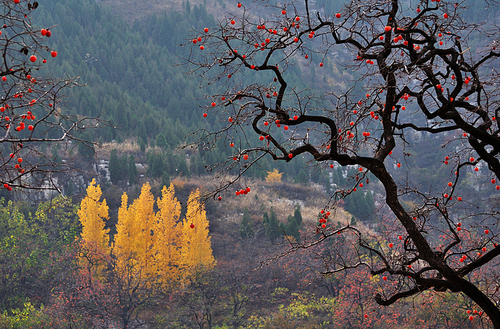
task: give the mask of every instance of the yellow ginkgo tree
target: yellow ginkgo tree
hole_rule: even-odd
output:
[[[157,212],[155,212],[155,201],[148,183],[143,185],[139,197],[130,204],[126,192],[122,196],[121,205],[118,211],[118,220],[115,234],[110,247],[109,229],[105,229],[105,220],[109,218],[106,200],[100,201],[102,194],[100,187],[93,180],[87,191],[87,196],[83,199],[78,213],[82,226],[82,240],[102,251],[97,270],[89,274],[101,283],[100,287],[107,287],[110,293],[118,299],[118,313],[124,324],[128,323],[138,308],[150,302],[155,303],[185,279],[213,267],[215,263],[212,253],[211,242],[208,229],[209,225],[203,203],[200,202],[200,191],[196,190],[190,194],[187,206],[187,213],[185,219],[181,220],[181,205],[175,196],[174,184],[162,189],[161,195],[157,200]],[[95,262],[94,260],[84,256],[81,261]]]
[[[211,268],[215,263],[211,247],[211,241],[208,228],[209,224],[206,218],[206,212],[203,203],[199,203],[200,197],[200,191],[198,189],[191,193],[188,200],[186,217],[182,224],[182,244],[181,251],[182,267],[187,273],[191,270],[199,268]]]
[[[122,196],[122,202],[118,212],[118,220],[112,246],[109,246],[109,229],[105,229],[105,220],[109,218],[106,200],[100,201],[102,193],[100,187],[92,181],[78,213],[83,227],[82,232],[82,240],[95,246],[111,258],[107,265],[113,272],[113,277],[117,278],[129,287],[141,287],[149,289],[167,289],[172,287],[182,278],[189,276],[191,272],[203,269],[210,269],[216,263],[212,254],[211,242],[208,229],[209,225],[204,206],[200,201],[200,191],[196,190],[190,194],[187,205],[187,213],[185,219],[181,221],[181,205],[175,196],[174,184],[162,189],[161,195],[157,200],[157,210],[155,214],[155,200],[151,191],[151,186],[147,183],[143,185],[139,197],[130,204],[126,192]]]
[[[174,186],[172,183],[168,189],[165,185],[161,192],[161,196],[157,201],[158,212],[156,214],[156,226],[154,231],[158,232],[156,243],[154,247],[154,251],[157,268],[161,278],[162,284],[168,286],[180,276],[180,268],[181,254],[180,256],[182,226],[180,222],[181,209],[181,205],[175,196],[175,191]]]
[[[78,211],[78,216],[82,226],[81,238],[86,247],[98,252],[109,253],[109,229],[105,229],[106,225],[105,221],[109,219],[108,207],[106,201],[107,200],[100,201],[103,192],[98,184],[97,186],[94,178],[87,189],[87,194],[81,202],[80,208]]]

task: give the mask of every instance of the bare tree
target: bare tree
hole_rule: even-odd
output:
[[[351,188],[336,191],[320,216],[316,235],[292,246],[291,251],[301,248],[309,248],[328,239],[336,239],[339,233],[349,236],[358,258],[329,257],[325,265],[325,274],[362,266],[370,268],[372,274],[397,282],[397,289],[386,291],[381,280],[382,292],[374,297],[380,305],[387,305],[429,289],[463,293],[472,299],[487,315],[495,328],[500,328],[500,316],[497,271],[499,248],[498,206],[495,185],[500,178],[500,129],[496,119],[499,114],[498,29],[492,22],[485,24],[467,22],[465,2],[432,1],[404,2],[393,0],[350,1],[337,13],[311,9],[312,5],[307,1],[276,5],[260,3],[247,7],[240,4],[216,26],[199,32],[191,42],[192,52],[187,62],[201,78],[202,84],[220,91],[207,99],[205,117],[216,117],[214,128],[203,130],[196,147],[206,149],[222,143],[235,142],[233,157],[213,167],[220,184],[211,194],[215,197],[237,182],[247,169],[266,156],[278,161],[290,161],[295,157],[308,155],[314,163],[325,168],[334,163],[358,168]],[[350,225],[335,228],[329,224],[339,201],[361,187],[369,171],[379,180],[385,194],[383,201],[391,216],[384,217],[381,224],[392,229],[389,235],[371,234]],[[334,82],[328,83],[329,93],[313,88],[302,90],[294,87],[305,81],[289,81],[287,74],[294,65],[319,65],[318,69],[332,69],[331,59],[335,51],[351,57],[345,68],[361,77],[349,88],[336,88]],[[440,141],[440,146],[427,152],[443,152],[447,156],[437,161],[447,174],[425,191],[412,178],[413,163],[408,161],[415,134],[433,137],[428,140]],[[494,183],[492,191],[480,195],[476,205],[468,203],[461,191],[464,183],[471,178]],[[474,280],[474,272],[488,268],[489,277]],[[328,77],[329,73],[317,73],[310,78]],[[403,207],[404,200],[411,200],[413,207]],[[493,13],[494,4],[482,4]]]
[[[69,87],[77,86],[76,80],[68,78],[58,79],[51,75],[45,64],[58,59],[57,51],[45,45],[53,33],[50,28],[39,28],[34,26],[31,17],[38,6],[38,1],[14,0],[0,3],[0,16],[3,26],[0,25],[0,50],[1,54],[0,83],[0,138],[0,184],[10,192],[13,188],[28,189],[59,189],[51,180],[52,174],[70,169],[68,165],[54,160],[50,151],[46,151],[45,145],[53,145],[60,142],[71,143],[71,140],[83,142],[78,136],[78,130],[95,127],[98,120],[70,113],[62,106],[64,90]],[[92,143],[86,142],[90,147]]]

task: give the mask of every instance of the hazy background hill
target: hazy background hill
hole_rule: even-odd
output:
[[[231,149],[222,141],[213,152],[201,154],[196,149],[184,150],[178,148],[193,138],[189,133],[203,127],[217,128],[220,124],[215,116],[202,118],[203,107],[208,102],[204,97],[216,92],[212,87],[200,89],[200,81],[186,74],[188,67],[178,64],[191,52],[189,40],[205,27],[213,27],[224,9],[236,11],[236,3],[217,1],[150,1],[146,4],[131,1],[55,0],[41,3],[35,17],[43,27],[51,27],[53,34],[49,41],[59,54],[57,60],[48,59],[47,70],[55,76],[79,77],[83,87],[69,90],[66,98],[68,110],[86,115],[97,116],[110,124],[99,129],[82,133],[82,137],[100,143],[96,156],[86,148],[80,148],[80,152],[86,161],[113,160],[110,164],[112,185],[127,188],[141,182],[141,175],[145,175],[143,179],[154,179],[165,185],[174,177],[190,177],[207,174],[204,166],[223,161],[231,156]],[[286,73],[289,81],[296,81],[298,89],[328,90],[332,88],[343,90],[353,86],[361,98],[365,93],[362,82],[356,81],[359,74],[343,68],[341,63],[352,61],[350,53],[339,51],[332,53],[331,59],[324,59],[325,66],[322,70],[316,69],[319,59],[314,58],[310,65],[297,58],[290,59],[294,63]],[[444,142],[425,134],[405,136],[414,146],[410,149],[394,151],[394,163],[403,161],[418,168],[410,173],[426,189],[442,188],[436,182],[445,169],[443,161],[447,151],[438,147]],[[284,174],[283,179],[290,182],[303,184],[318,183],[328,192],[335,186],[348,187],[350,169],[308,168],[308,157],[298,157],[290,163],[274,163],[266,159],[247,173],[247,177],[263,179],[274,167]],[[488,179],[479,173],[469,172],[470,178],[464,188],[473,196]],[[496,17],[495,11],[486,11],[476,5],[465,16],[474,21]],[[323,0],[313,3],[313,7],[331,12],[339,10],[343,2]],[[139,173],[129,173],[129,163],[141,164]],[[68,182],[65,187],[71,191],[82,192],[83,185],[73,189]],[[258,82],[261,77],[249,73],[246,78]],[[428,153],[430,144],[438,151]],[[115,148],[114,159],[110,156]]]

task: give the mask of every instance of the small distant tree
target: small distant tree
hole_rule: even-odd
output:
[[[280,226],[275,212],[273,208],[271,207],[269,216],[267,212],[266,211],[263,215],[263,223],[265,230],[266,236],[270,239],[272,243],[283,234],[283,232],[280,228]]]
[[[299,226],[301,225],[303,220],[301,212],[301,208],[299,204],[297,204],[295,209],[294,212],[294,217]]]
[[[86,160],[89,160],[94,157],[95,153],[95,149],[93,143],[85,142],[83,142],[78,144],[78,151],[81,156]],[[86,131],[81,134],[80,135],[81,139],[87,141],[92,141],[92,134],[87,131]]]
[[[300,205],[297,204],[296,209],[295,207],[294,215],[290,215],[287,217],[287,221],[285,225],[285,223],[281,223],[280,225],[281,229],[284,233],[286,236],[293,237],[296,243],[300,242],[300,229],[302,222],[302,216],[300,210]]]
[[[127,164],[123,163],[122,159],[119,158],[118,153],[116,149],[112,149],[110,156],[109,165],[110,179],[113,184],[117,184],[119,181],[123,181],[126,177],[127,169]]]
[[[165,158],[163,154],[154,152],[150,152],[148,155],[147,159],[148,165],[147,173],[152,176],[155,177],[161,177],[166,171]]]
[[[136,181],[137,180],[138,172],[137,167],[135,163],[135,158],[133,154],[132,153],[129,157],[128,162],[128,177],[129,185],[133,185]]]
[[[185,158],[183,155],[178,155],[177,157],[176,155],[177,164],[176,173],[185,177],[191,177],[191,171],[190,171]]]
[[[365,220],[369,220],[373,218],[375,210],[375,206],[373,197],[371,191],[364,192],[356,191],[349,196],[345,198],[345,204],[344,208],[359,219]]]
[[[304,169],[301,168],[295,179],[296,182],[301,183],[307,183],[308,179],[308,176]]]
[[[199,154],[198,153],[194,153],[191,157],[190,159],[189,168],[190,173],[194,175],[200,175],[205,172],[205,169],[203,163]]]
[[[146,143],[139,135],[138,140],[138,142],[141,152],[145,153],[146,149]]]
[[[157,135],[156,140],[156,144],[158,147],[165,148],[169,146],[167,140],[163,134],[161,133]]]
[[[300,241],[300,235],[299,230],[300,226],[297,221],[295,217],[292,215],[287,216],[287,221],[285,225],[285,223],[281,223],[280,227],[283,232],[285,232],[285,235],[294,238],[294,242],[296,243]]]
[[[375,203],[372,191],[367,191],[365,194],[365,199],[367,208],[366,209],[366,213],[368,218],[373,219],[376,209]]]
[[[239,230],[241,238],[246,239],[252,238],[255,234],[255,233],[252,227],[251,218],[248,208],[245,208],[244,211],[242,220],[240,224],[240,230]]]
[[[271,183],[280,183],[282,178],[283,173],[280,173],[278,169],[274,168],[271,172],[268,172],[268,174],[266,178],[266,182]]]
[[[169,186],[171,184],[170,177],[170,176],[168,172],[164,172],[161,177],[161,185],[164,186]]]

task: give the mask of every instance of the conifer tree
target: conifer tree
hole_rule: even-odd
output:
[[[301,223],[302,224],[303,219],[301,213],[301,208],[299,204],[297,204],[295,209],[294,211],[294,215],[295,219],[300,227]]]
[[[124,178],[123,165],[118,156],[117,150],[114,148],[111,152],[109,164],[110,179],[113,184],[117,184],[118,182]]]
[[[245,208],[242,220],[240,224],[240,229],[239,233],[241,238],[246,239],[254,237],[255,233],[252,227],[251,218],[248,208]]]
[[[273,244],[275,240],[275,239],[281,236],[283,232],[280,228],[278,220],[273,208],[271,207],[269,216],[266,211],[266,213],[264,213],[263,218],[264,218],[263,223],[265,228],[266,236],[270,239]]]
[[[129,185],[133,185],[135,182],[137,178],[138,174],[137,168],[135,164],[135,158],[133,154],[131,154],[128,161],[128,173]]]

